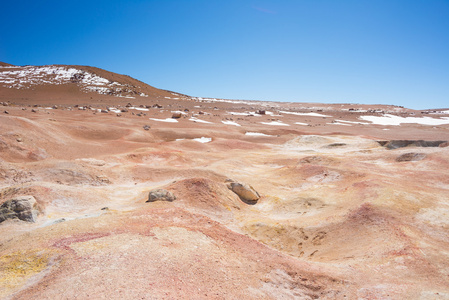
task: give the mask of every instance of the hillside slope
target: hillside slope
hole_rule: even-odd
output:
[[[65,65],[27,66],[15,66],[5,63],[0,63],[0,101],[13,101],[21,103],[25,103],[28,101],[34,101],[40,103],[50,100],[60,100],[67,104],[78,103],[83,100],[91,100],[95,101],[108,99],[113,100],[114,98],[145,99],[167,99],[175,96],[187,97],[187,96],[156,88],[133,78],[129,76],[115,73],[98,68],[87,66]]]

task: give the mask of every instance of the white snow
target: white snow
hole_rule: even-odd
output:
[[[222,121],[222,123],[228,125],[241,126],[241,125],[235,122],[231,121]]]
[[[106,94],[112,91],[110,89],[106,87],[90,86],[86,86],[85,89],[89,91],[96,92],[100,94]]]
[[[113,107],[109,107],[108,110],[113,112],[116,113],[121,113],[121,110]]]
[[[291,126],[280,121],[272,121],[270,122],[261,122],[261,124],[269,125],[280,126]]]
[[[348,124],[336,122],[334,123],[327,123],[325,124],[332,125],[338,125],[349,126],[353,126],[350,124]]]
[[[175,123],[179,122],[176,119],[170,118],[163,119],[149,118],[151,120],[161,122]]]
[[[136,107],[129,107],[129,109],[131,109],[141,111],[148,111],[150,110],[146,108]]]
[[[212,124],[214,123],[203,120],[193,117],[192,117],[188,120],[191,121],[199,123]]]
[[[276,114],[278,115],[273,114],[275,113],[270,111],[265,111],[265,114],[268,115],[275,117],[282,117],[282,115]]]
[[[191,99],[196,100],[202,102],[206,102],[208,103],[215,102],[232,103],[237,104],[256,105],[259,103],[257,102],[245,100],[229,100],[212,98],[208,98],[196,97],[198,98],[193,98]]]
[[[308,126],[310,124],[299,122],[295,122],[295,124],[300,125]]]
[[[212,138],[200,137],[202,138],[195,138],[192,140],[202,143],[207,143],[212,141]]]
[[[246,112],[242,113],[238,112],[227,112],[232,115],[236,115],[247,116],[252,114],[248,112]]]
[[[183,115],[187,115],[187,113],[183,111],[170,111],[173,113],[179,113]]]
[[[319,117],[332,117],[328,115],[325,115],[317,113],[309,112],[311,113],[306,113],[292,112],[284,111],[280,111],[280,113],[296,115],[302,116]]]
[[[253,132],[246,132],[245,135],[252,136],[271,136],[273,135],[268,135],[263,133]]]
[[[371,122],[378,125],[387,125],[398,126],[402,124],[409,124],[414,123],[424,125],[438,125],[449,124],[449,120],[445,119],[437,119],[429,117],[421,117],[423,118],[415,117],[404,117],[388,114],[381,116],[360,116],[360,119]]]

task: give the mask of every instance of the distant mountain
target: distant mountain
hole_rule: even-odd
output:
[[[7,63],[1,62],[0,61],[0,66],[14,66],[12,65]]]
[[[94,99],[116,97],[121,97],[133,99],[138,98],[162,99],[178,97],[188,98],[188,96],[156,88],[126,75],[122,75],[104,70],[99,68],[87,66],[65,65],[25,66],[16,66],[0,62],[0,99],[5,100],[30,100],[41,101],[45,99],[53,99],[75,100]]]

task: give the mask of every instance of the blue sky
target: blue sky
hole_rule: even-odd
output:
[[[194,96],[298,102],[394,104],[419,109],[449,107],[449,0],[398,1],[392,0],[307,0],[227,0],[69,1],[4,1],[0,14],[0,61],[18,65],[71,64],[95,66],[115,72],[129,75],[156,87],[176,91]]]

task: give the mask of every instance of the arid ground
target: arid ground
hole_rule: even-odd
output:
[[[449,299],[449,109],[420,111],[388,105],[329,104],[268,102],[199,98],[157,89],[129,77],[94,68],[73,66],[19,67],[2,64],[0,70],[0,204],[22,196],[33,196],[37,202],[38,214],[34,223],[11,217],[0,223],[0,299]],[[252,186],[261,195],[256,204],[243,201],[227,185],[230,179]],[[150,191],[161,188],[176,195],[175,201],[146,202]]]

